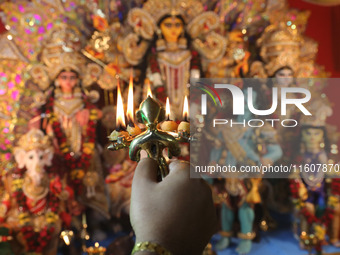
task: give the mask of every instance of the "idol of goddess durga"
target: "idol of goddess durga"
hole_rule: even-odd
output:
[[[168,95],[173,105],[176,105],[177,111],[175,111],[176,118],[180,118],[180,114],[183,107],[183,100],[185,95],[188,95],[188,89],[187,85],[189,81],[190,77],[197,78],[201,77],[200,76],[199,66],[200,64],[198,52],[193,50],[191,52],[187,47],[187,40],[184,36],[184,19],[179,15],[166,15],[160,20],[159,25],[161,32],[161,39],[157,39],[156,44],[156,48],[151,48],[150,64],[149,68],[151,73],[150,77],[156,92],[156,96],[164,102],[166,98],[165,95]]]
[[[147,65],[146,76],[151,82],[156,98],[164,102],[168,96],[172,105],[175,105],[171,118],[178,119],[182,118],[182,114],[184,98],[189,92],[188,85],[190,78],[201,78],[202,60],[207,59],[217,59],[223,56],[225,49],[225,38],[212,31],[219,26],[219,17],[213,12],[205,12],[202,4],[198,1],[167,1],[149,1],[144,4],[142,8],[135,8],[130,11],[128,17],[129,24],[134,28],[134,32],[125,37],[124,42],[123,52],[126,59],[131,65],[136,65],[146,60]]]

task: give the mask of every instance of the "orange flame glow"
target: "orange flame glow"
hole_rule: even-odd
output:
[[[129,122],[133,123],[134,121],[134,106],[133,89],[133,82],[132,71],[131,73],[129,85],[128,98],[127,114],[127,118]]]
[[[150,82],[151,81],[147,80],[147,87],[148,85],[147,90],[147,96],[150,96],[152,98],[153,97],[151,89]]]
[[[124,108],[123,103],[120,86],[119,81],[118,79],[117,86],[117,104],[116,121],[116,128],[120,128],[118,127],[124,128],[126,127],[125,123],[124,112]]]
[[[167,120],[170,120],[170,111],[171,113],[170,108],[169,97],[167,97],[166,102],[166,116]]]
[[[183,117],[186,122],[188,117],[189,111],[189,109],[187,96],[185,96],[184,100],[183,113]]]

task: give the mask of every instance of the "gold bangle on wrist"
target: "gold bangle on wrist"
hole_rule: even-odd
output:
[[[158,255],[171,255],[173,254],[160,245],[156,243],[148,242],[138,242],[140,243],[136,243],[132,251],[131,255],[134,255],[136,252],[143,251],[153,252]]]

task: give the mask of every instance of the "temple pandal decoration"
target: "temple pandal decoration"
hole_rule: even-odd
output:
[[[90,254],[104,254],[105,249],[97,243],[92,247],[86,246],[92,237],[94,220],[90,218],[87,225],[84,208],[101,212],[109,208],[105,206],[109,199],[114,210],[109,216],[119,218],[122,212],[128,214],[129,209],[132,178],[136,164],[128,159],[127,148],[131,160],[139,161],[143,154],[156,160],[159,166],[159,181],[168,174],[168,158],[184,156],[185,150],[180,150],[182,143],[209,138],[207,134],[191,131],[188,115],[188,84],[190,78],[255,78],[264,79],[288,70],[289,76],[323,78],[328,75],[324,68],[316,64],[317,43],[304,35],[310,12],[291,9],[287,0],[218,0],[214,1],[198,0],[147,0],[143,1],[97,0],[42,0],[38,1],[8,0],[0,4],[0,17],[7,31],[0,36],[0,137],[0,230],[3,229],[2,244],[9,246],[9,241],[17,241],[19,234],[34,235],[57,242],[61,238],[67,246],[80,241],[82,252]],[[66,132],[70,131],[64,120],[51,119],[56,131],[51,136],[60,141],[59,146],[54,145],[57,153],[61,146],[65,152],[55,156],[65,159],[65,174],[61,187],[76,183],[85,190],[73,189],[81,199],[63,199],[64,206],[59,206],[57,198],[51,207],[48,202],[45,210],[52,208],[55,214],[45,214],[50,221],[59,217],[63,227],[50,231],[55,235],[31,231],[31,222],[25,222],[25,229],[20,233],[15,232],[16,227],[8,226],[11,202],[15,200],[26,206],[25,201],[20,199],[24,191],[21,187],[7,188],[11,175],[16,176],[15,145],[26,133],[32,122],[45,129],[54,110],[54,102],[69,102],[58,110],[70,110],[74,104],[81,102],[90,113],[87,135],[80,139],[66,139],[60,124],[64,122]],[[340,180],[333,179],[329,189],[334,193],[328,200],[326,217],[319,217],[300,206],[305,204],[305,199],[299,197],[298,188],[290,196],[297,201],[296,211],[305,220],[310,220],[306,230],[296,229],[296,236],[302,247],[311,251],[317,247],[321,251],[324,238],[328,236],[333,246],[339,246],[340,192]],[[226,163],[226,156],[243,155],[245,151],[237,139],[248,133],[225,130],[221,133],[223,146],[220,160]],[[76,71],[78,83],[72,93],[63,96],[54,80],[57,71],[69,61],[79,63],[67,67],[66,71]],[[226,205],[223,213],[233,213],[241,207],[230,208],[230,197],[235,196],[235,186],[240,193],[252,194],[242,182],[226,182],[224,196],[220,196],[220,204]],[[277,193],[272,197],[280,200],[263,202],[263,208],[285,209],[285,199],[289,192],[280,192],[283,185],[269,184]],[[329,163],[338,162],[337,133],[336,127],[323,125],[331,144]],[[299,141],[302,135],[276,129],[282,148],[290,148],[291,142]],[[239,254],[247,254],[251,249],[252,232],[246,230],[241,236]],[[130,76],[130,82],[126,115],[119,83],[128,82]],[[263,137],[255,133],[251,138],[261,140],[253,150],[261,158],[266,146]],[[227,249],[232,234],[222,229],[219,250]],[[308,86],[324,99],[318,107],[331,104],[322,90],[324,85]],[[81,157],[73,157],[72,146],[65,146],[65,140],[74,140],[74,147],[82,147]],[[270,84],[262,82],[257,95],[270,97]],[[107,147],[106,140],[95,133],[108,135],[111,143],[108,148],[116,152],[95,149]],[[190,155],[192,161],[199,157],[198,146],[191,146]],[[100,168],[107,175],[108,195],[103,191],[104,183]],[[23,168],[15,181],[20,184],[27,174]],[[26,208],[25,213],[37,218],[41,218],[37,211]],[[84,218],[78,226],[72,226],[71,217],[80,218]],[[43,245],[31,238],[36,253]],[[196,127],[201,130],[206,124],[203,116]],[[246,206],[247,216],[253,213],[254,205]],[[319,152],[326,149],[326,141],[318,144]],[[63,176],[64,169],[56,167],[56,176]],[[145,96],[146,84],[153,89],[154,97],[150,92]],[[99,115],[103,115],[97,133],[95,129]],[[140,106],[136,113],[133,105],[134,97]],[[312,2],[329,3],[333,0],[308,0]],[[17,199],[11,196],[11,189],[16,189]],[[170,119],[170,101],[175,106]],[[102,113],[90,107],[90,103],[101,109]],[[79,164],[69,164],[72,159],[79,159]],[[269,226],[265,221],[261,219],[262,229]],[[44,182],[44,191],[50,190],[50,185]],[[293,155],[287,155],[284,160],[293,160]],[[182,123],[177,122],[183,109]],[[112,121],[116,110],[116,126]],[[117,103],[112,99],[117,91]],[[162,107],[167,97],[166,110]],[[333,227],[330,232],[324,224]],[[137,84],[133,88],[132,76]],[[54,196],[66,193],[50,193]],[[76,120],[73,115],[67,120]],[[81,128],[74,134],[81,134]],[[93,171],[86,165],[93,165]],[[191,130],[194,122],[191,118]],[[52,230],[52,223],[47,229]],[[220,185],[216,183],[213,190]],[[264,195],[273,193],[265,191]]]

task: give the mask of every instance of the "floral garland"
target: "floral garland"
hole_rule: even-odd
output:
[[[41,229],[40,232],[36,232],[31,224],[30,213],[31,213],[27,205],[27,198],[23,191],[24,175],[26,171],[26,168],[17,168],[14,172],[14,177],[12,189],[14,190],[13,195],[17,203],[19,210],[19,214],[18,216],[21,227],[21,232],[22,232],[27,245],[27,252],[41,253],[51,239],[52,235],[55,230],[55,222],[57,222],[59,218],[58,214],[59,202],[57,195],[52,192],[49,192],[46,197],[47,205],[46,203],[45,208],[49,208],[47,209],[45,215],[46,221],[48,224]]]
[[[66,138],[65,134],[62,130],[61,125],[54,113],[53,108],[54,102],[54,98],[52,97],[48,100],[47,106],[46,113],[52,126],[53,131],[58,143],[60,151],[65,161],[67,168],[71,170],[70,179],[74,186],[75,190],[79,193],[81,193],[80,182],[83,178],[87,169],[90,165],[93,153],[95,146],[95,126],[97,118],[97,111],[93,105],[86,101],[85,102],[85,109],[90,109],[90,114],[89,121],[87,125],[86,134],[82,134],[82,145],[81,149],[82,153],[80,157],[74,157]]]

